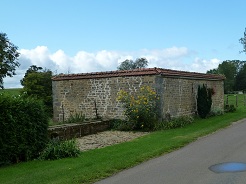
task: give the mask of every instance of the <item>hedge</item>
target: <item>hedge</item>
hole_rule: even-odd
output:
[[[45,112],[43,102],[39,101],[29,98],[15,97],[4,94],[0,94],[0,166],[12,163],[17,163],[21,161],[26,161],[31,160],[38,157],[40,152],[44,149],[48,140],[48,117]]]

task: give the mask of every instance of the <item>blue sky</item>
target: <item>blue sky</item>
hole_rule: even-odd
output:
[[[5,88],[20,87],[19,81],[23,76],[28,67],[33,64],[50,69],[56,73],[76,73],[115,70],[120,63],[126,59],[134,59],[140,57],[146,57],[149,62],[149,67],[157,67],[198,72],[203,72],[216,67],[224,60],[245,60],[246,55],[238,52],[243,49],[238,40],[242,37],[246,26],[246,20],[244,16],[246,1],[242,0],[225,1],[221,0],[136,0],[47,0],[37,1],[25,0],[21,1],[11,0],[2,0],[0,15],[0,31],[6,33],[11,41],[18,47],[21,54],[19,61],[21,65],[18,69],[15,77],[5,79]]]

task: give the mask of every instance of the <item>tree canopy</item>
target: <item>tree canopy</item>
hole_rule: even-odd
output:
[[[236,91],[242,90],[246,91],[246,63],[240,70],[237,75],[235,79],[235,90],[238,90]]]
[[[7,76],[11,77],[16,74],[15,72],[17,66],[18,68],[20,64],[16,61],[18,60],[19,54],[17,50],[19,48],[9,41],[9,40],[6,33],[0,33],[0,88],[4,88],[3,83],[3,78],[5,78]]]
[[[21,85],[24,86],[25,80],[26,79],[28,74],[36,72],[42,71],[43,68],[42,67],[38,67],[35,65],[31,65],[26,72],[24,78],[20,80]]]
[[[138,58],[134,61],[132,60],[128,60],[128,59],[122,62],[117,68],[119,70],[128,70],[142,68],[146,68],[148,66],[148,62],[146,58]]]
[[[246,77],[243,76],[246,76],[246,70],[244,69],[246,66],[246,61],[234,60],[225,60],[227,61],[223,61],[220,65],[219,63],[218,68],[207,71],[207,73],[217,74],[221,74],[225,76],[226,78],[224,84],[224,92],[227,93],[234,92],[232,91],[239,90],[246,90],[246,89],[243,84],[242,86],[241,83],[242,83],[246,84]]]
[[[51,71],[46,69],[44,71],[42,67],[38,67],[34,65],[32,65],[26,72],[24,77],[21,81],[21,83],[23,86],[22,93],[24,96],[33,97],[39,99],[41,99],[44,103],[49,114],[50,115],[52,115],[52,78],[52,73]]]

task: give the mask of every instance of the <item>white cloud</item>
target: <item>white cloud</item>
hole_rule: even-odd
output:
[[[51,59],[50,56],[51,56],[47,47],[45,46],[37,46],[36,48],[31,50],[23,49],[22,49],[19,51],[21,55],[20,60],[21,65],[24,64],[25,67],[27,65],[23,63],[23,59],[24,60],[27,61],[27,60],[33,65],[42,66],[40,67],[47,68],[52,68],[56,65],[55,64]]]
[[[201,72],[203,73],[211,69],[217,68],[218,66],[221,62],[221,60],[214,58],[215,59],[206,60],[198,58],[194,58],[196,59],[194,60],[190,67],[190,71]]]
[[[110,51],[104,50],[93,53],[84,51],[80,51],[74,56],[68,56],[63,50],[59,50],[51,54],[46,46],[39,46],[34,49],[29,50],[25,49],[18,50],[21,54],[19,60],[21,65],[16,71],[17,75],[12,78],[4,78],[4,84],[5,88],[21,87],[19,82],[23,77],[26,71],[31,65],[35,65],[52,70],[54,74],[65,73],[81,73],[90,72],[105,71],[116,70],[119,64],[126,59],[134,59],[141,57],[145,57],[149,62],[148,67],[156,67],[188,71],[201,72],[206,72],[206,71],[217,67],[220,62],[220,59],[215,59],[205,60],[200,58],[194,57],[196,53],[184,47],[175,47],[163,49],[159,49],[151,50],[145,49],[138,51],[132,52],[128,52]]]
[[[58,70],[64,72],[62,73],[66,73],[70,68],[69,68],[71,63],[73,62],[72,58],[71,58],[64,53],[64,51],[60,50],[59,50],[54,53],[55,54],[50,55],[50,58],[52,62],[56,64],[55,68],[48,68],[50,69],[57,74]]]

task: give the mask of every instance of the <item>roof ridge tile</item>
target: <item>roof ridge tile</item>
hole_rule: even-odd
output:
[[[100,78],[113,77],[132,76],[152,75],[160,75],[170,77],[175,76],[193,78],[203,78],[212,79],[223,80],[226,78],[222,75],[214,74],[209,74],[194,72],[183,71],[167,69],[159,68],[155,67],[153,68],[142,68],[130,70],[117,70],[113,71],[97,72],[86,73],[68,74],[60,74],[53,77],[52,80],[67,80],[71,79],[71,80],[75,79],[79,79]]]

